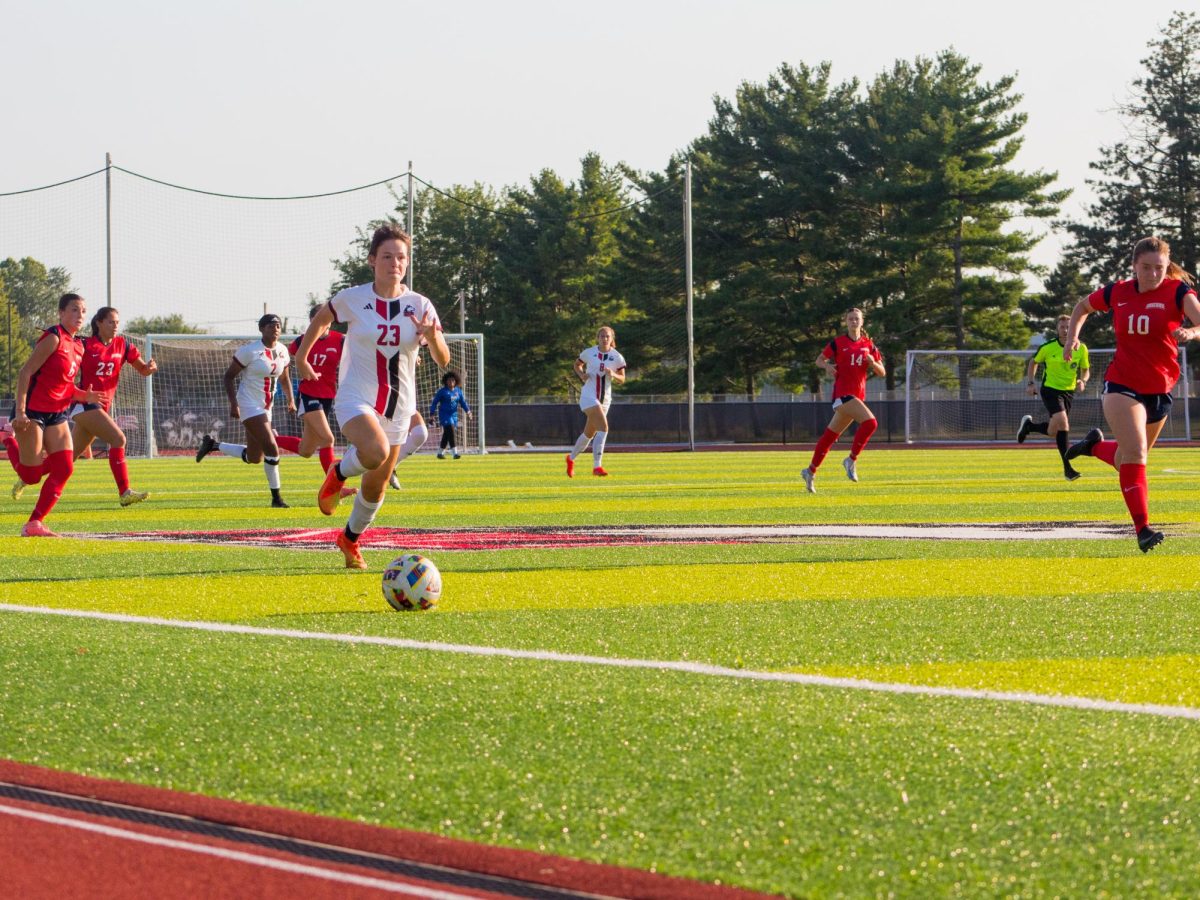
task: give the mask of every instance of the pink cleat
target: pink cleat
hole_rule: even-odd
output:
[[[566,460],[566,472],[568,478],[573,478],[575,463],[573,459],[568,452],[565,458]]]
[[[42,520],[37,520],[31,519],[24,524],[21,533],[21,537],[60,537],[47,527]]]
[[[609,475],[609,474],[602,466],[598,466],[593,469],[593,475],[599,477],[605,477]]]
[[[329,468],[325,479],[318,492],[318,506],[322,514],[329,516],[335,511],[342,497],[341,489],[345,486],[345,481],[337,476],[337,468],[336,464]]]

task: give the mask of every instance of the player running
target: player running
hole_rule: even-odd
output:
[[[1056,322],[1056,337],[1041,345],[1028,365],[1026,393],[1033,397],[1038,391],[1038,384],[1035,379],[1039,364],[1044,367],[1040,390],[1042,401],[1049,415],[1048,422],[1034,423],[1031,415],[1025,415],[1021,420],[1017,434],[1017,443],[1024,443],[1030,433],[1038,433],[1054,437],[1059,451],[1066,480],[1071,481],[1080,478],[1080,473],[1073,468],[1066,457],[1069,446],[1069,417],[1075,392],[1085,390],[1089,375],[1089,360],[1087,347],[1081,343],[1069,362],[1062,357],[1071,317],[1063,314]]]
[[[31,355],[19,371],[14,399],[15,414],[11,424],[13,435],[5,434],[3,441],[13,468],[26,484],[36,484],[46,475],[37,503],[20,533],[25,537],[58,537],[43,524],[45,518],[55,506],[73,472],[74,453],[67,412],[73,400],[96,405],[101,399],[97,390],[80,388],[74,383],[84,355],[83,342],[77,336],[86,316],[86,302],[78,293],[66,293],[59,300],[59,324],[46,329],[39,338]]]
[[[626,360],[615,348],[615,332],[610,326],[602,326],[597,332],[597,344],[583,351],[574,362],[574,372],[582,381],[579,404],[586,417],[585,428],[566,457],[567,477],[573,477],[576,457],[592,442],[593,476],[608,476],[601,463],[609,430],[607,416],[611,403],[612,383],[623,384],[626,379]]]
[[[1170,246],[1158,237],[1145,237],[1135,244],[1132,255],[1134,278],[1107,285],[1079,301],[1072,312],[1062,356],[1068,363],[1079,346],[1078,336],[1084,322],[1091,313],[1112,311],[1116,351],[1105,373],[1102,400],[1104,416],[1116,440],[1105,440],[1100,429],[1091,429],[1083,440],[1068,448],[1066,460],[1089,454],[1117,468],[1123,498],[1132,520],[1140,551],[1147,552],[1165,539],[1163,533],[1149,526],[1146,468],[1149,453],[1166,422],[1172,401],[1170,394],[1180,374],[1177,341],[1190,341],[1200,335],[1200,327],[1184,327],[1184,319],[1200,324],[1200,305],[1191,276],[1170,260]]]
[[[285,375],[290,359],[289,351],[278,341],[283,327],[279,316],[267,313],[257,322],[262,338],[238,348],[223,376],[223,381],[230,404],[230,416],[243,422],[247,437],[246,445],[221,442],[205,434],[196,453],[197,464],[214,449],[252,465],[262,463],[271,495],[273,508],[288,508],[280,493],[279,450],[271,425],[272,405],[277,384],[282,383],[287,409],[294,412],[296,408],[290,380]]]
[[[429,412],[430,416],[436,415],[443,432],[437,458],[443,459],[448,448],[455,459],[459,459],[460,455],[457,448],[456,433],[458,426],[458,411],[461,407],[469,420],[473,416],[462,391],[458,384],[458,375],[453,371],[448,371],[443,375],[442,386],[435,394],[430,405]]]
[[[800,472],[808,493],[815,493],[815,475],[831,447],[852,422],[858,423],[849,454],[842,464],[851,482],[857,482],[856,461],[877,427],[877,420],[865,402],[866,379],[873,373],[881,377],[886,374],[880,352],[863,328],[864,315],[861,309],[851,308],[845,315],[844,320],[847,333],[832,340],[816,358],[816,365],[834,376],[832,419],[816,444],[809,466]]]
[[[346,525],[336,541],[348,568],[366,569],[358,541],[377,516],[416,409],[415,363],[422,340],[428,345],[432,359],[440,368],[449,365],[450,355],[436,310],[429,299],[408,289],[404,281],[411,253],[411,238],[394,223],[377,227],[371,239],[367,260],[374,273],[373,282],[342,290],[316,312],[300,344],[296,367],[303,380],[319,377],[307,358],[319,334],[335,320],[346,324],[345,356],[334,406],[342,431],[350,445],[342,459],[331,466],[318,493],[318,506],[324,515],[334,514],[346,479],[359,475],[363,478]]]

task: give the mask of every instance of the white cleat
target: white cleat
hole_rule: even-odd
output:
[[[119,503],[123,508],[143,501],[149,498],[150,494],[147,492],[143,492],[127,489],[120,497]]]
[[[391,489],[396,490],[401,490],[401,485],[395,471],[389,476],[389,485]]]
[[[815,481],[815,474],[807,467],[801,471],[801,475],[806,487],[807,492],[811,494],[816,494]]]
[[[11,488],[11,495],[13,500],[19,500],[23,494],[27,486],[22,479],[18,478]]]
[[[858,479],[856,471],[856,461],[852,458],[848,457],[844,459],[842,464],[850,481],[857,483]]]

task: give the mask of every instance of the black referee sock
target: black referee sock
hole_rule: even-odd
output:
[[[1066,453],[1069,446],[1069,431],[1064,429],[1057,432],[1055,437],[1057,446],[1065,465],[1067,464]]]
[[[1048,435],[1048,422],[1044,423],[1031,423],[1029,427],[1029,432],[1039,433],[1044,435]]]

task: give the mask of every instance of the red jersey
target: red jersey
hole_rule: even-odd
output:
[[[330,330],[328,334],[316,340],[309,352],[308,361],[313,369],[320,377],[314,381],[300,380],[299,385],[299,393],[315,398],[333,398],[336,393],[340,363],[343,357],[344,334]],[[298,357],[301,338],[297,338],[287,347],[293,359]]]
[[[1105,373],[1105,380],[1126,386],[1140,394],[1170,393],[1180,375],[1177,341],[1172,333],[1183,323],[1183,298],[1194,291],[1184,282],[1174,279],[1165,279],[1159,287],[1149,292],[1139,294],[1136,278],[1109,285],[1090,294],[1087,301],[1094,311],[1112,310],[1117,352]]]
[[[58,337],[58,345],[52,354],[32,376],[26,401],[26,409],[44,413],[64,412],[70,407],[75,389],[75,381],[83,355],[83,343],[81,339],[68,333],[59,324],[45,330],[39,339],[38,343],[52,336]]]
[[[833,399],[849,396],[865,401],[865,386],[868,375],[871,371],[871,360],[880,361],[881,354],[872,341],[864,335],[857,340],[853,340],[847,335],[840,335],[832,341],[823,349],[822,354],[825,358],[833,361],[837,370],[833,391]]]
[[[127,343],[123,336],[117,335],[106,345],[96,336],[90,336],[83,341],[84,354],[80,380],[80,387],[85,390],[94,389],[101,397],[100,403],[106,412],[110,409],[123,365],[127,362],[135,362],[141,359],[140,353],[134,345]]]

